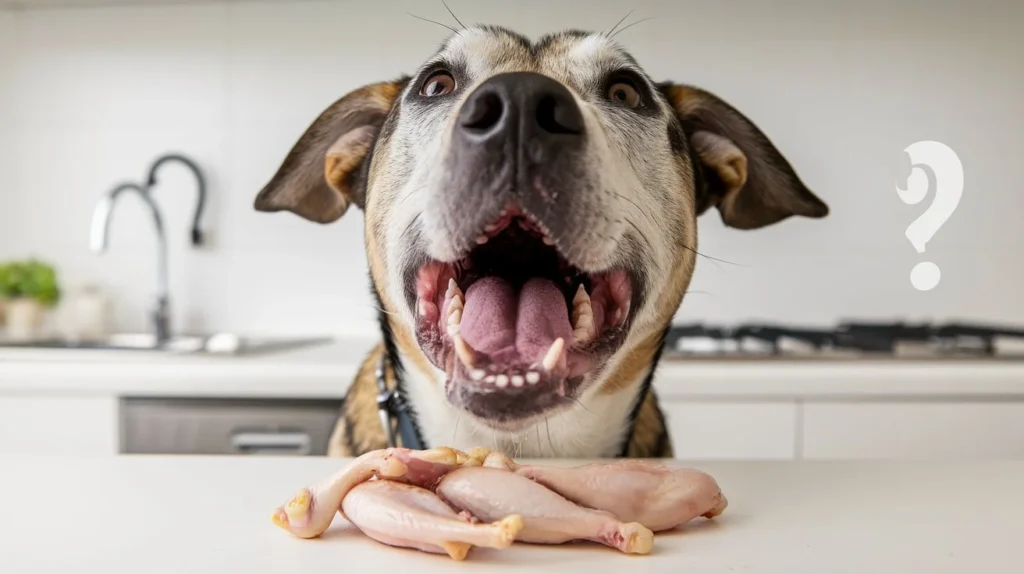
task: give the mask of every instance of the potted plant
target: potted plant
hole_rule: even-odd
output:
[[[0,266],[0,298],[4,303],[7,331],[7,335],[13,339],[31,339],[42,324],[46,310],[56,305],[60,298],[60,292],[56,273],[52,266],[37,260],[32,259],[25,261],[14,261]]]

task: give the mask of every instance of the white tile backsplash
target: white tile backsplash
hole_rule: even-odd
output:
[[[563,27],[608,28],[631,7],[636,17],[656,16],[618,36],[655,78],[688,82],[713,90],[757,122],[834,211],[823,221],[793,220],[765,230],[745,232],[724,229],[714,212],[701,219],[698,269],[679,319],[717,321],[757,319],[824,323],[850,317],[1024,321],[1024,301],[1016,293],[1024,278],[1024,239],[1016,220],[1024,208],[1017,165],[1024,154],[1024,115],[1018,103],[1024,77],[1012,73],[1024,56],[1024,44],[1016,29],[1024,18],[1024,6],[992,1],[977,5],[919,0],[898,3],[698,1],[653,0],[632,5],[585,1],[501,3],[449,0],[463,21],[499,23],[534,36]],[[185,169],[168,166],[158,192],[171,240],[172,294],[178,328],[268,333],[363,333],[374,324],[359,214],[355,210],[333,226],[315,226],[289,214],[265,215],[252,210],[252,199],[311,120],[329,103],[358,85],[411,72],[445,38],[445,29],[410,17],[407,12],[451,23],[441,3],[326,1],[230,2],[187,5],[0,11],[0,257],[37,255],[57,263],[68,286],[101,281],[118,294],[120,328],[145,329],[155,278],[153,233],[139,202],[127,198],[115,216],[109,254],[95,257],[87,248],[89,218],[95,201],[119,180],[141,180],[150,161],[165,151],[185,152],[201,163],[209,179],[208,249],[192,250],[187,241],[194,195]],[[959,209],[919,256],[902,233],[924,207],[902,205],[894,191],[895,177],[906,170],[900,151],[920,139],[939,139],[960,152],[967,183]],[[907,279],[914,264],[926,257],[942,267],[942,284],[933,292],[916,293]]]

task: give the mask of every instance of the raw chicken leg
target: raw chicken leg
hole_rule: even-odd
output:
[[[443,477],[435,490],[442,499],[484,521],[494,521],[511,514],[523,516],[524,526],[515,539],[523,542],[557,544],[578,540],[589,540],[610,546],[626,553],[647,554],[653,547],[653,533],[640,523],[622,523],[609,513],[582,508],[543,486],[525,477],[506,470],[476,466],[454,470]]]
[[[568,468],[549,466],[520,465],[500,453],[493,452],[484,460],[484,466],[495,468],[506,468],[531,479],[560,494],[569,500],[584,507],[610,512],[622,521],[641,523],[655,532],[671,529],[686,523],[699,516],[710,518],[720,515],[729,504],[711,475],[692,469],[673,468],[654,461],[624,459],[606,463],[597,463]]]
[[[403,482],[430,488],[446,473],[463,465],[479,466],[486,455],[485,451],[479,451],[475,457],[446,447],[420,451],[402,448],[389,448],[369,452],[357,458],[347,467],[316,485],[302,489],[284,505],[276,509],[272,515],[273,523],[301,538],[313,538],[319,536],[330,526],[346,495],[353,487],[374,477]]]
[[[522,517],[511,515],[489,524],[474,523],[472,518],[455,512],[433,492],[413,485],[387,480],[371,480],[357,485],[348,492],[342,503],[342,509],[347,518],[361,531],[378,542],[392,546],[416,549],[430,553],[445,554],[456,560],[463,560],[473,546],[503,549],[511,546],[523,525]]]

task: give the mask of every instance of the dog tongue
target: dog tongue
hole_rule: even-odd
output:
[[[559,288],[547,279],[535,278],[526,282],[518,294],[512,285],[500,278],[491,276],[483,278],[472,284],[466,292],[460,328],[461,335],[476,351],[487,354],[494,363],[515,363],[530,365],[540,362],[554,341],[561,336],[568,346],[572,344],[572,329],[564,296]]]

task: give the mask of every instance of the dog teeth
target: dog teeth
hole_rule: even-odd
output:
[[[476,242],[479,246],[480,245],[486,244],[489,240],[488,236],[483,234],[478,236],[477,235]]]
[[[545,370],[549,372],[553,371],[562,355],[564,350],[564,339],[558,338],[552,344],[542,361],[542,365]]]
[[[514,387],[522,387],[525,383],[523,376],[519,375],[513,375],[511,378],[511,382]]]
[[[460,333],[460,326],[462,314],[462,309],[455,309],[450,312],[446,328],[448,335],[454,337]]]
[[[480,381],[484,379],[486,374],[484,370],[480,369],[473,369],[470,374],[472,380],[476,381]]]
[[[465,367],[469,369],[473,369],[473,352],[470,347],[460,335],[456,334],[452,336],[452,337],[456,354]]]
[[[572,320],[574,340],[577,343],[585,343],[590,341],[593,337],[595,333],[593,311],[590,297],[582,283],[578,288],[573,300]]]
[[[525,378],[528,383],[532,385],[537,384],[540,380],[540,373],[533,371],[531,371],[526,374]]]
[[[461,299],[464,296],[461,290],[458,286],[454,278],[450,278],[448,284],[446,294],[446,298],[452,298],[457,297]]]
[[[555,241],[550,237],[546,235],[544,235],[542,239],[543,243],[546,245],[550,246],[554,246],[555,245]]]
[[[447,292],[446,297],[450,302],[448,308],[448,316],[446,322],[446,330],[449,336],[453,337],[459,334],[462,315],[464,307],[461,291],[453,279],[450,279]]]
[[[489,375],[483,380],[487,383],[494,383],[496,378],[494,375]]]
[[[495,385],[499,387],[499,388],[503,388],[507,386],[509,382],[509,376],[502,374],[496,376],[495,381]]]

